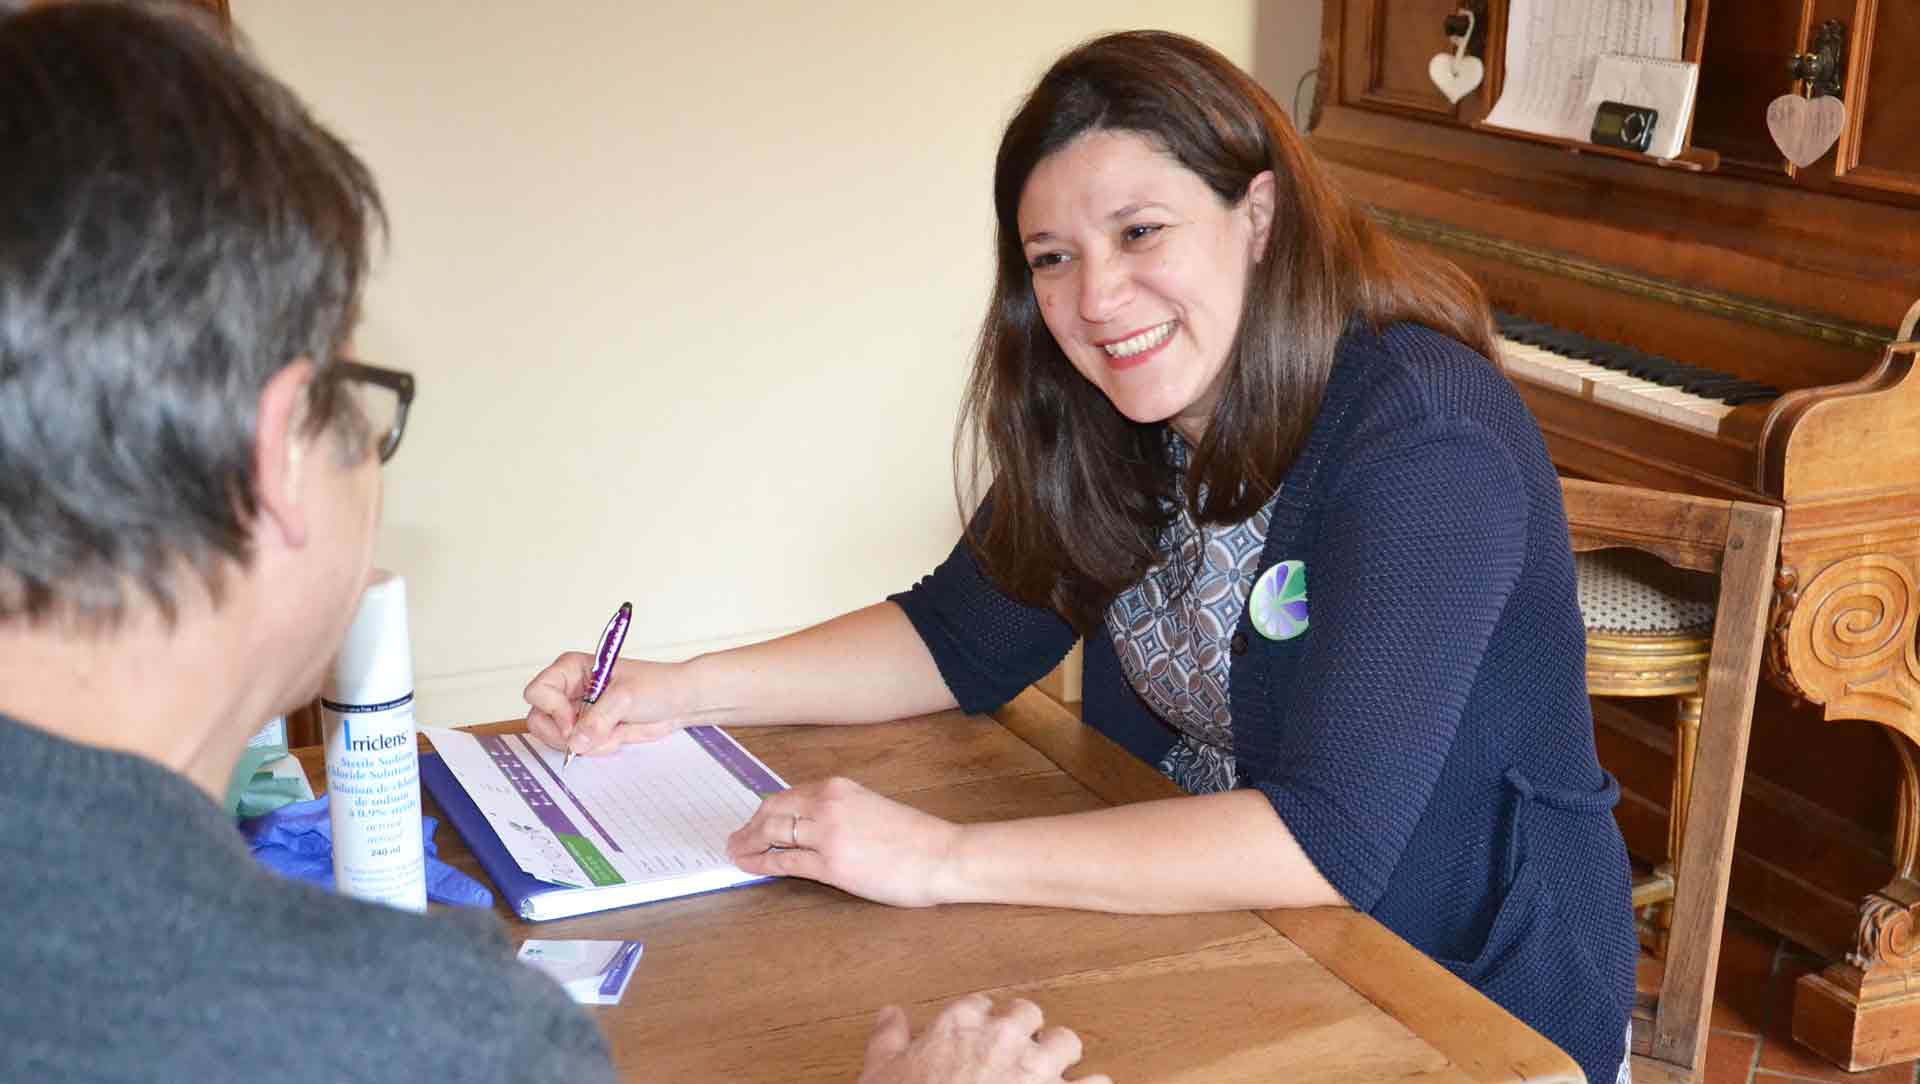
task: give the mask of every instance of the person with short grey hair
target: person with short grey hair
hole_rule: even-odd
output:
[[[246,743],[264,720],[310,698],[350,622],[369,574],[381,499],[380,464],[399,448],[413,385],[409,375],[350,359],[355,311],[384,214],[370,171],[282,85],[193,18],[127,3],[81,2],[23,7],[0,0],[0,863],[8,870],[7,935],[0,942],[0,1080],[197,1081],[261,1072],[283,1081],[604,1081],[615,1076],[604,1037],[553,981],[513,960],[500,923],[468,913],[408,914],[278,878],[256,863],[218,803]],[[881,1014],[861,1084],[1050,1084],[1079,1056],[1079,1040],[1028,1003],[955,1002],[915,1039],[898,1008]]]

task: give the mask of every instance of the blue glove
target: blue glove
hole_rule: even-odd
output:
[[[259,862],[284,877],[309,882],[331,890],[334,886],[332,859],[332,827],[325,795],[308,801],[289,804],[265,815],[239,820],[239,828]],[[438,825],[434,817],[422,817],[427,896],[431,901],[460,906],[491,907],[494,899],[488,888],[438,859],[433,836]]]

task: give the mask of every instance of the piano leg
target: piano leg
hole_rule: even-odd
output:
[[[1854,950],[1822,971],[1800,978],[1794,1002],[1793,1033],[1796,1040],[1853,1071],[1920,1057],[1920,938],[1916,937],[1916,920],[1920,918],[1920,878],[1916,874],[1920,774],[1915,767],[1920,748],[1904,734],[1888,731],[1901,766],[1894,879],[1862,902]]]
[[[1784,554],[1776,583],[1770,673],[1786,690],[1822,706],[1827,719],[1868,719],[1885,725],[1899,768],[1892,880],[1862,901],[1854,948],[1845,958],[1799,980],[1794,1003],[1793,1034],[1797,1041],[1852,1071],[1920,1058],[1920,744],[1920,574],[1920,541],[1910,537],[1872,540],[1837,554]],[[1802,585],[1795,566],[1818,570]]]

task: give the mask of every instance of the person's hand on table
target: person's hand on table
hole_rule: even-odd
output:
[[[1014,999],[997,1008],[985,995],[970,995],[947,1005],[918,1037],[912,1037],[905,1012],[893,1005],[881,1010],[867,1048],[865,1065],[858,1084],[1062,1084],[1066,1070],[1081,1059],[1082,1044],[1075,1032],[1060,1026],[1045,1027],[1041,1010],[1030,1001]],[[1113,1084],[1104,1073],[1077,1078],[1076,1084]]]
[[[678,699],[680,669],[674,665],[623,658],[599,700],[591,706],[581,703],[593,668],[593,656],[579,652],[567,652],[535,676],[522,693],[530,708],[527,718],[529,731],[539,740],[553,749],[587,755],[611,753],[624,744],[656,741],[687,724]]]
[[[844,777],[800,785],[767,797],[747,823],[728,838],[728,858],[748,873],[803,877],[826,883],[867,899],[896,906],[922,907],[944,902],[943,884],[960,830],[959,826],[881,796]]]

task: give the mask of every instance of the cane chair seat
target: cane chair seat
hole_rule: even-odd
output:
[[[1645,550],[1615,548],[1575,554],[1576,587],[1586,633],[1588,691],[1595,696],[1630,697],[1676,696],[1675,761],[1667,851],[1650,874],[1635,879],[1633,895],[1643,946],[1656,956],[1665,957],[1675,888],[1673,873],[1683,840],[1706,670],[1711,653],[1715,584],[1711,576],[1676,568]]]
[[[1638,697],[1698,695],[1710,654],[1714,611],[1712,578],[1671,566],[1642,550],[1608,549],[1575,554],[1578,599],[1586,630],[1588,687],[1593,695]]]

